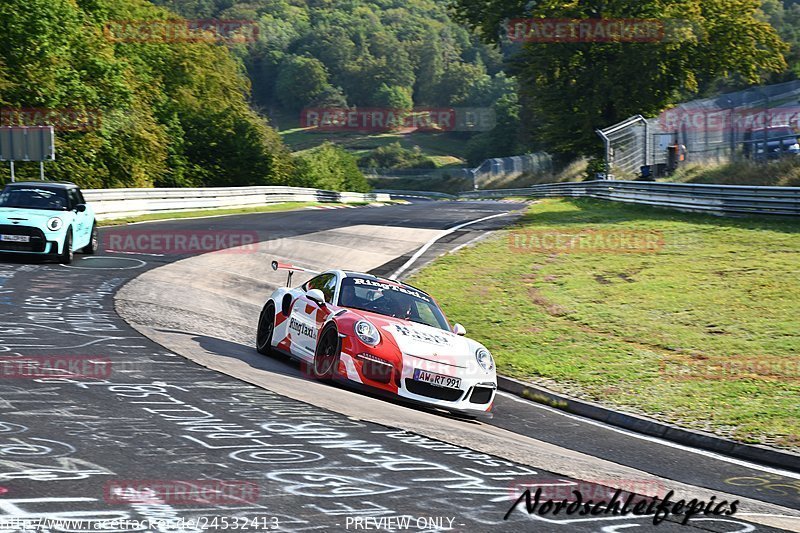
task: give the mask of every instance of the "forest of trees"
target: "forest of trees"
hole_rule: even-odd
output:
[[[431,0],[357,0],[335,1],[269,0],[153,0],[189,18],[207,18],[257,21],[260,27],[258,41],[246,49],[238,49],[253,82],[254,102],[265,109],[277,107],[293,112],[309,106],[343,105],[360,106],[386,106],[405,102],[420,106],[489,106],[505,94],[514,93],[514,84],[503,74],[503,57],[497,49],[482,43],[474,34],[451,20],[446,2]]]
[[[279,0],[153,0],[189,18],[212,18],[257,21],[261,30],[254,46],[234,49],[246,66],[253,85],[253,104],[266,112],[282,112],[299,121],[299,110],[305,107],[384,107],[407,109],[414,107],[493,107],[500,121],[495,131],[480,135],[460,134],[461,139],[468,143],[469,163],[476,164],[486,158],[519,153],[525,149],[517,135],[519,110],[515,82],[504,71],[505,58],[499,48],[482,42],[476,34],[454,21],[447,2],[439,0],[366,0],[330,1]]]
[[[6,118],[15,110],[49,110],[56,114],[77,114],[91,117],[89,127],[57,130],[57,161],[47,164],[48,178],[74,181],[84,187],[219,186],[284,184],[314,186],[318,183],[343,185],[344,181],[315,173],[318,166],[308,164],[317,156],[329,163],[341,160],[350,172],[350,161],[341,149],[329,147],[294,159],[276,133],[250,105],[251,84],[241,63],[222,42],[173,39],[169,42],[129,41],[109,38],[108,25],[120,21],[181,21],[174,13],[143,0],[4,0],[0,6],[0,109]],[[345,180],[351,190],[367,190],[366,180],[359,174]],[[36,164],[19,164],[19,178],[38,176]],[[8,167],[0,167],[0,179],[9,178]]]
[[[104,35],[104,25],[113,20],[166,20],[173,15],[142,0],[3,0],[0,11],[0,109],[76,110],[97,117],[90,129],[83,131],[57,131],[57,161],[47,167],[49,177],[74,181],[85,187],[127,187],[260,184],[289,182],[292,170],[291,159],[276,133],[249,107],[247,98],[250,85],[238,62],[231,56],[226,48],[208,43],[114,43]],[[21,178],[39,170],[23,163],[19,168]]]

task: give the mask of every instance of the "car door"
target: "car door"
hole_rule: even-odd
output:
[[[304,291],[315,289],[321,290],[325,297],[325,305],[321,306],[304,295],[297,298],[294,303],[289,318],[288,330],[291,337],[290,349],[293,355],[301,359],[309,361],[313,359],[319,334],[325,321],[332,311],[331,307],[335,296],[338,283],[338,276],[333,273],[323,273],[307,282],[303,287]]]
[[[89,214],[85,211],[80,213],[76,208],[84,202],[77,189],[71,188],[68,190],[69,204],[69,208],[73,214],[73,228],[74,248],[79,249],[85,247],[89,242],[91,230],[91,220],[89,220]]]

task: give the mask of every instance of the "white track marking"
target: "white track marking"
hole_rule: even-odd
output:
[[[438,240],[464,227],[497,217],[510,215],[507,213],[500,213],[464,223],[451,228],[447,230],[442,234],[430,240],[412,256],[409,260],[389,277],[393,279],[397,279],[401,275],[409,268]]]
[[[165,254],[157,254],[138,252],[128,251],[106,250],[104,251],[107,253],[125,254],[132,255],[141,255],[155,257],[164,257]]]
[[[790,515],[784,515],[765,513],[753,513],[747,512],[741,513],[737,512],[735,516],[762,516],[766,517],[785,518],[797,518],[796,516]]]
[[[694,448],[669,441],[656,437],[640,434],[593,420],[570,414],[548,406],[519,398],[509,393],[503,392],[498,392],[497,394],[522,404],[531,405],[558,414],[565,417],[612,431],[642,440],[686,451],[744,467],[778,475],[794,479],[800,479],[800,474],[789,471],[779,469],[756,464],[750,462],[729,457],[713,452]]]
[[[464,248],[474,244],[483,239],[494,233],[494,231],[490,231],[476,237],[467,242],[460,245],[454,249],[449,252],[449,254],[455,253]]]
[[[141,264],[127,267],[85,267],[77,266],[74,264],[60,264],[60,266],[64,268],[77,269],[106,270],[127,270],[140,268],[148,263],[140,259],[103,256],[82,257],[82,261],[86,261],[94,259],[111,259],[121,261],[133,261]]]

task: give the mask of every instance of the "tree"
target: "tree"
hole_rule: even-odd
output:
[[[276,83],[276,91],[280,100],[286,108],[297,111],[308,105],[311,101],[323,93],[329,84],[327,71],[323,63],[314,57],[305,57],[291,56],[283,62]]]
[[[669,28],[671,34],[659,42],[637,43],[613,42],[576,43],[526,43],[512,62],[512,72],[520,81],[521,93],[535,118],[539,138],[555,151],[574,154],[591,154],[600,149],[594,131],[635,114],[655,116],[664,108],[697,92],[717,78],[737,74],[751,83],[758,83],[764,73],[781,71],[787,67],[783,57],[786,47],[772,27],[756,18],[757,2],[750,0],[644,0],[637,2],[622,0],[593,0],[565,2],[558,0],[539,0],[529,11],[517,0],[494,0],[487,2],[472,0],[455,0],[460,17],[492,42],[501,42],[500,24],[504,17],[567,18],[610,18],[682,20],[687,23],[677,28]]]
[[[356,158],[344,149],[331,143],[326,143],[297,157],[295,165],[296,169],[294,179],[305,186],[313,187],[328,190],[362,192],[366,192],[370,189],[365,177],[358,167]]]
[[[449,64],[442,76],[436,90],[436,99],[439,105],[465,106],[471,104],[471,95],[487,90],[491,81],[482,63],[472,64],[461,62]]]
[[[444,72],[444,61],[442,49],[439,36],[433,32],[428,32],[418,51],[419,63],[416,75],[416,81],[414,90],[414,94],[418,103],[422,105],[436,105],[436,89]]]
[[[334,108],[336,109],[347,108],[347,100],[346,96],[340,87],[335,87],[327,84],[320,93],[308,104],[312,107],[325,108]]]
[[[494,108],[496,119],[496,125],[492,130],[480,133],[473,137],[467,144],[467,157],[469,165],[476,166],[486,159],[517,155],[523,152],[525,148],[520,138],[520,107],[516,93],[510,93],[502,97],[495,103]]]
[[[413,107],[414,102],[412,98],[411,89],[405,87],[382,85],[378,89],[372,99],[371,104],[377,107],[406,111],[410,111]]]
[[[764,15],[764,20],[768,21],[791,47],[790,51],[787,55],[787,61],[791,70],[788,77],[796,78],[800,77],[800,3],[794,0],[763,0],[761,9]],[[777,78],[774,81],[785,81],[785,79]]]

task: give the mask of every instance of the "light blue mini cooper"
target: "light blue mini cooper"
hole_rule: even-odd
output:
[[[74,183],[60,182],[19,182],[7,185],[0,193],[0,254],[11,253],[33,254],[50,256],[65,264],[71,263],[75,251],[92,254],[98,250],[98,236],[94,211],[85,201],[79,188]]]

